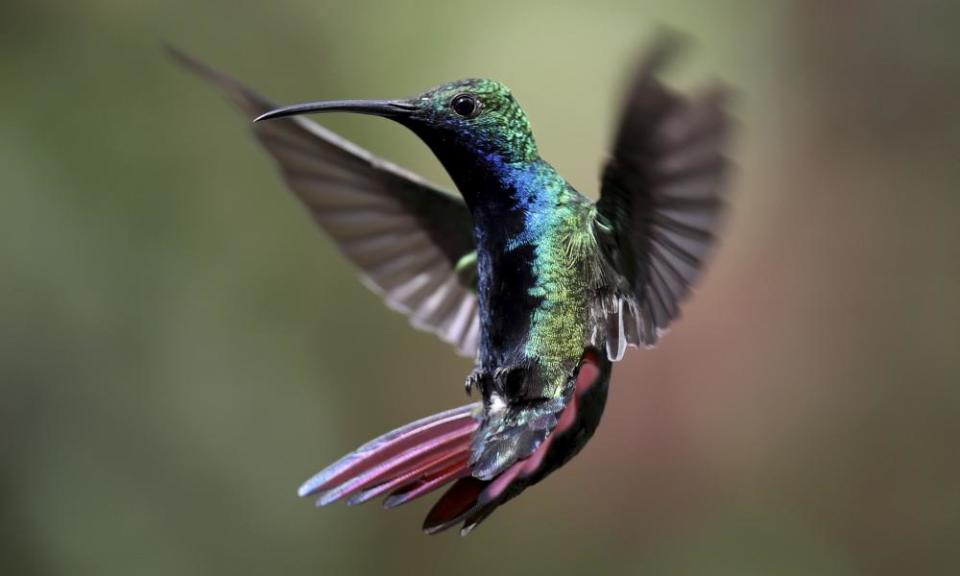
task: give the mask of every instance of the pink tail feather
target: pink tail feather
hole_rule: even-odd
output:
[[[556,437],[569,429],[578,417],[580,398],[594,383],[600,373],[595,353],[587,352],[578,372],[574,397],[562,414],[554,431],[529,458],[516,462],[493,480],[480,480],[472,476],[469,465],[472,435],[478,430],[482,411],[478,402],[421,419],[376,438],[335,462],[304,483],[298,491],[301,496],[315,495],[320,507],[345,498],[350,505],[362,503],[385,494],[384,507],[392,508],[414,500],[448,484],[454,483],[433,506],[424,523],[424,531],[433,534],[463,521],[462,535],[468,533],[488,516],[505,499],[512,495],[507,491],[518,480],[526,482],[539,471]]]
[[[461,536],[468,534],[501,503],[501,498],[508,496],[508,489],[519,479],[524,481],[538,473],[546,455],[557,437],[570,429],[578,417],[581,396],[595,384],[600,374],[599,359],[594,351],[586,351],[577,374],[575,394],[563,412],[553,433],[527,459],[518,461],[492,480],[482,481],[472,477],[462,477],[437,501],[424,522],[424,530],[429,534],[440,532],[462,522]]]
[[[431,475],[427,475],[423,478],[417,481],[409,483],[394,491],[384,502],[384,508],[393,508],[412,501],[437,489],[452,481],[469,475],[469,454],[465,454],[462,460],[450,466]]]
[[[471,437],[478,427],[479,404],[471,404],[424,418],[390,432],[367,443],[326,468],[302,485],[298,492],[302,496],[320,494],[316,504],[323,506],[350,495],[349,503],[354,504],[366,501],[391,490],[402,497],[402,502],[395,501],[394,505],[411,500],[449,481],[469,473],[467,466]],[[425,483],[432,485],[430,489],[422,490]],[[438,482],[438,478],[445,478],[445,482]]]

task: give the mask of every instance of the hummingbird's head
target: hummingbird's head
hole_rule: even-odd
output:
[[[441,159],[453,157],[489,157],[508,162],[528,161],[537,158],[538,154],[534,138],[526,115],[507,87],[496,81],[484,79],[469,79],[444,84],[430,89],[414,98],[398,100],[349,100],[316,102],[279,108],[260,116],[257,121],[299,114],[338,111],[361,113],[387,117],[406,126],[417,134]]]
[[[508,88],[500,82],[484,79],[469,79],[440,85],[411,100],[417,110],[411,114],[406,124],[433,148],[444,146],[454,147],[476,155],[492,155],[509,160],[530,160],[537,157],[537,149],[528,118]]]

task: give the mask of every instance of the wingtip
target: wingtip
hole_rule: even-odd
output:
[[[213,84],[240,108],[244,112],[255,116],[253,123],[258,122],[264,114],[274,107],[270,102],[231,76],[220,71],[167,42],[160,41],[162,48],[172,60],[186,70]]]
[[[171,57],[178,60],[186,58],[185,54],[171,43],[165,40],[160,40],[160,45],[162,50],[163,50]]]
[[[207,76],[211,75],[212,69],[181,49],[166,41],[160,41],[161,48],[167,55],[171,59],[184,68],[192,72]]]
[[[656,74],[668,65],[678,59],[692,44],[692,39],[687,35],[674,28],[663,25],[655,30],[650,40],[644,44],[642,52],[642,70],[649,74]]]

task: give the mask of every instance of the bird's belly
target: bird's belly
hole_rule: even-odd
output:
[[[481,268],[480,293],[481,330],[480,369],[487,376],[480,383],[493,390],[508,401],[550,401],[570,396],[570,378],[580,361],[587,340],[586,332],[591,300],[586,280],[577,275],[577,269],[545,278],[533,268],[535,246],[531,244],[487,258],[486,269]]]

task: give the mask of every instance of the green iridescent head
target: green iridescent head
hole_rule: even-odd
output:
[[[445,84],[429,90],[413,101],[418,103],[418,111],[411,115],[420,126],[410,126],[424,137],[439,137],[481,154],[497,154],[507,158],[528,159],[536,157],[537,149],[528,118],[508,88],[499,82],[485,79],[470,79]]]
[[[413,98],[400,100],[349,100],[316,102],[279,108],[261,116],[257,121],[300,114],[335,111],[343,111],[377,115],[392,119],[410,128],[438,153],[461,152],[473,156],[492,157],[505,162],[529,161],[537,157],[537,149],[528,119],[508,88],[499,82],[485,79],[468,79],[440,85]]]

